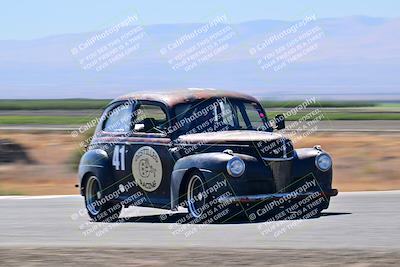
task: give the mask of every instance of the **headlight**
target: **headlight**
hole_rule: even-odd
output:
[[[234,157],[228,161],[227,166],[227,170],[228,174],[234,177],[238,177],[242,175],[244,173],[245,169],[245,164],[242,159],[241,159],[238,157]]]
[[[318,169],[322,171],[326,171],[330,169],[332,166],[332,160],[330,156],[328,154],[322,153],[317,156],[315,160],[315,164]]]

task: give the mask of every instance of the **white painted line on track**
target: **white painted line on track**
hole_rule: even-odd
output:
[[[375,195],[382,194],[400,194],[400,190],[396,190],[378,191],[363,191],[345,192],[340,192],[340,189],[339,191],[339,196],[340,194],[351,195],[368,194],[377,194]]]
[[[0,196],[0,200],[10,199],[21,200],[31,200],[44,199],[48,199],[65,198],[69,198],[82,197],[79,195],[43,195],[39,196]]]

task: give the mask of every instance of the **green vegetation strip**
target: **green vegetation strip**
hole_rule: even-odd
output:
[[[347,113],[331,112],[333,113],[327,112],[322,112],[319,114],[323,114],[323,118],[320,120],[400,120],[400,113]],[[287,117],[286,116],[286,120],[293,121],[301,119],[305,117],[309,113],[298,113],[298,114]],[[278,112],[268,112],[268,116],[270,119],[280,113]],[[319,116],[318,115],[314,116],[310,116],[310,121]]]
[[[59,100],[0,100],[0,110],[63,110],[61,109],[70,110],[93,109],[101,109],[105,107],[111,100],[101,100],[79,99],[61,99]]]
[[[0,188],[0,196],[7,196],[14,195],[12,196],[25,195],[22,192],[13,190],[5,189],[1,188],[1,185]]]
[[[346,108],[355,107],[353,108],[360,107],[376,107],[379,103],[372,102],[366,101],[317,101],[314,103],[309,103],[306,107],[313,108],[332,108],[336,107],[339,108],[343,108],[348,107]],[[264,108],[291,108],[296,107],[302,104],[305,101],[268,101],[262,100],[260,101]]]
[[[47,125],[79,125],[90,121],[89,117],[83,116],[0,116],[0,125],[27,125],[31,124],[36,125],[40,124]]]

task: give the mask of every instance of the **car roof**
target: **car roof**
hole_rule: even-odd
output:
[[[169,91],[153,92],[133,93],[118,97],[111,102],[111,104],[120,101],[124,101],[128,100],[132,101],[136,100],[143,101],[147,100],[150,101],[155,101],[164,103],[167,107],[172,107],[178,104],[184,103],[188,103],[199,100],[206,100],[212,98],[221,98],[225,97],[230,98],[241,99],[250,101],[255,102],[259,101],[255,98],[245,94],[229,91],[211,89],[207,88],[188,88],[188,89]]]

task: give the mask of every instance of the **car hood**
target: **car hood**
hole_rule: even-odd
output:
[[[267,142],[278,140],[284,137],[280,134],[268,132],[247,130],[237,130],[235,131],[228,131],[212,132],[181,135],[177,140],[178,143],[194,144],[201,143],[207,144],[234,143],[238,143],[238,144],[254,142],[262,141]]]

